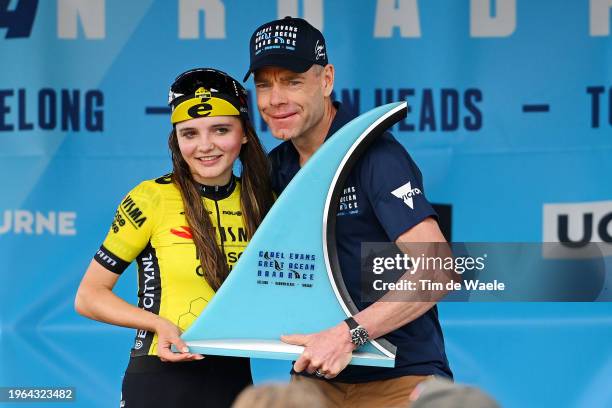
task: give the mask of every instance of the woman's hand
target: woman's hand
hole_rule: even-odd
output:
[[[199,360],[205,358],[202,355],[189,353],[189,350],[185,342],[180,338],[181,330],[174,324],[166,319],[160,317],[155,326],[158,341],[157,350],[158,357],[163,361],[168,362],[177,362]],[[180,352],[176,353],[170,349],[173,344]]]
[[[113,289],[118,279],[119,275],[108,270],[96,261],[92,260],[79,287],[75,301],[75,309],[84,316],[111,324],[156,332],[158,336],[158,342],[157,349],[159,358],[163,361],[182,361],[201,360],[205,356],[189,353],[187,345],[180,339],[181,329],[169,321],[153,313],[137,307],[126,302],[113,293]],[[170,348],[173,344],[181,353],[173,353]]]

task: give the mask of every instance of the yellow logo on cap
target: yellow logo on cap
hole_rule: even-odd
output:
[[[174,108],[171,117],[171,121],[174,125],[179,122],[201,117],[216,116],[239,116],[240,112],[236,107],[226,100],[211,95],[211,92],[203,87],[199,87],[195,92],[193,98],[184,101]]]
[[[195,95],[196,98],[210,99],[211,98],[211,94],[209,90],[205,89],[204,87],[200,87],[200,88],[196,90]],[[204,101],[205,100],[201,101],[204,102]]]

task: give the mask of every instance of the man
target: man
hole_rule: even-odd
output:
[[[360,302],[360,254],[362,242],[446,242],[436,221],[436,213],[424,197],[420,171],[405,150],[389,133],[385,133],[372,144],[352,169],[343,189],[352,205],[350,211],[339,207],[336,225],[338,255],[344,281],[360,312],[351,318],[319,333],[282,336],[283,342],[304,346],[304,352],[294,364],[294,381],[312,382],[322,390],[331,406],[371,407],[376,406],[407,406],[411,392],[417,384],[432,375],[452,377],[444,349],[444,342],[434,302]],[[339,103],[331,101],[335,73],[333,65],[329,64],[324,38],[320,32],[303,19],[286,17],[260,26],[253,34],[250,41],[250,66],[244,80],[253,72],[259,112],[275,137],[284,141],[271,152],[273,189],[279,194],[326,139],[353,118]],[[366,341],[383,336],[397,347],[396,368],[380,368],[349,365],[352,351]],[[412,206],[391,193],[409,182],[414,190]]]

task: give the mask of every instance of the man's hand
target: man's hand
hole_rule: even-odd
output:
[[[168,362],[177,362],[199,360],[203,359],[204,356],[197,354],[191,354],[185,342],[180,337],[181,332],[180,328],[164,318],[160,318],[156,325],[156,332],[158,337],[157,354],[161,361]],[[171,349],[172,344],[181,352],[175,354]]]
[[[303,334],[285,335],[281,336],[281,340],[286,343],[305,347],[303,353],[295,363],[293,367],[296,372],[301,372],[305,370],[312,375],[317,370],[324,375],[325,378],[330,379],[336,377],[350,362],[355,345],[351,341],[348,325],[342,322],[337,325],[329,329],[313,334]]]

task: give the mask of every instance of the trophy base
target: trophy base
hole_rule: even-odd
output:
[[[303,351],[304,347],[284,343],[278,340],[227,339],[229,340],[217,339],[219,340],[209,340],[187,341],[186,343],[191,353],[210,355],[219,355],[241,357],[262,358],[284,360],[297,360]],[[361,351],[355,351],[350,364],[355,365],[385,367],[394,367],[396,361],[392,358],[373,353]]]

